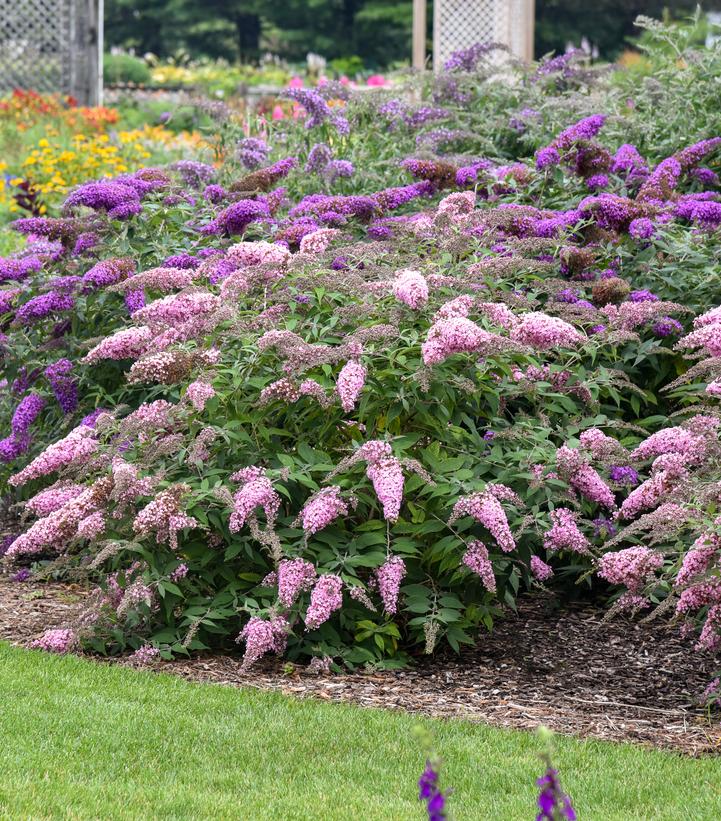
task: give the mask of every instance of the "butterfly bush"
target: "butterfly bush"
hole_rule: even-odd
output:
[[[0,468],[18,515],[3,562],[9,572],[66,571],[96,586],[91,615],[76,629],[79,644],[112,653],[161,649],[164,657],[240,642],[246,670],[269,653],[323,665],[395,664],[446,642],[456,651],[492,620],[501,603],[541,584],[563,595],[581,575],[619,611],[662,603],[706,649],[717,647],[721,630],[718,493],[721,356],[721,309],[712,287],[720,204],[715,174],[721,143],[695,111],[680,132],[667,108],[644,87],[631,90],[639,105],[629,108],[570,54],[526,69],[499,63],[486,46],[471,48],[427,84],[428,99],[349,94],[332,88],[288,90],[288,104],[297,115],[255,135],[224,122],[225,160],[212,166],[204,155],[81,185],[70,192],[61,212],[12,224],[23,247],[0,260],[2,377]],[[684,64],[711,106],[718,57],[703,52]],[[660,81],[672,90],[677,66],[661,55]],[[517,84],[486,82],[501,72],[519,72]]]

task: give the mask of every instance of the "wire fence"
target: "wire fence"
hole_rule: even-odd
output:
[[[514,56],[527,60],[533,59],[534,0],[434,0],[434,68],[438,71],[453,52],[470,47],[476,43],[501,43],[507,46]]]
[[[0,93],[6,93],[16,89],[32,90],[44,93],[55,92],[71,95],[83,104],[96,104],[100,96],[100,64],[98,44],[100,32],[99,0],[0,0]]]

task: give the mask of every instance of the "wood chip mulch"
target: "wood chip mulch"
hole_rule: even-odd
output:
[[[562,734],[618,741],[629,741],[695,755],[721,753],[721,723],[699,704],[699,697],[721,664],[718,659],[693,652],[692,642],[680,638],[676,629],[660,621],[643,624],[624,619],[603,623],[604,611],[588,605],[555,611],[548,605],[554,601],[540,596],[520,600],[518,614],[510,613],[496,624],[493,633],[481,636],[477,647],[463,651],[460,657],[449,654],[419,659],[416,665],[406,670],[313,676],[300,667],[273,660],[258,664],[250,673],[240,672],[240,656],[207,654],[157,665],[157,669],[191,680],[279,691],[288,695],[402,710],[435,717],[468,719],[507,728],[532,729],[543,724]],[[57,584],[32,585],[10,582],[0,576],[0,638],[25,646],[47,628],[69,626],[83,608],[84,589]]]

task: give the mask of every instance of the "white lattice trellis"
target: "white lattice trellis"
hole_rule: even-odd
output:
[[[17,88],[42,92],[60,92],[72,95],[82,103],[91,104],[99,101],[99,58],[98,51],[100,0],[0,0],[0,94]]]
[[[534,0],[434,0],[434,69],[438,71],[453,52],[467,48],[476,43],[504,43],[516,57],[529,60],[533,56]]]

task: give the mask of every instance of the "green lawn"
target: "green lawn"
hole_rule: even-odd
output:
[[[403,714],[291,699],[275,694],[210,685],[192,685],[180,679],[14,649],[0,643],[0,818],[155,819],[334,820],[423,819],[414,786],[424,761],[411,732],[418,719]],[[556,759],[581,819],[623,819],[721,819],[721,759],[691,760],[635,747],[557,739]],[[444,781],[454,787],[455,821],[533,819],[539,742],[532,734],[504,731],[467,723],[425,720],[445,761]]]

